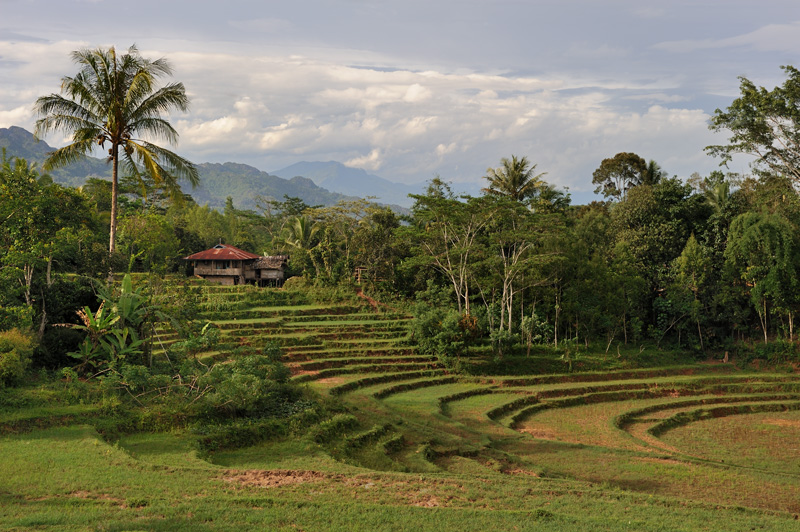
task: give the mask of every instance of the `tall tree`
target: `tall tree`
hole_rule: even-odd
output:
[[[485,193],[508,197],[516,201],[523,201],[533,196],[539,187],[545,185],[541,179],[546,173],[535,174],[536,164],[531,165],[526,157],[518,158],[512,154],[511,159],[501,158],[501,166],[497,168],[488,168],[486,178],[489,182],[489,187],[484,189]]]
[[[412,210],[416,230],[415,241],[417,254],[421,260],[421,264],[430,264],[447,278],[453,287],[458,303],[458,311],[470,314],[470,294],[472,271],[475,264],[475,256],[479,251],[479,237],[494,215],[494,209],[486,197],[476,198],[468,197],[456,198],[449,187],[438,178],[434,178],[428,188],[425,195],[409,195],[416,200]]]
[[[728,245],[725,251],[726,267],[728,278],[750,296],[750,302],[758,314],[765,344],[768,340],[768,318],[770,313],[775,312],[788,317],[790,334],[793,338],[793,316],[798,304],[797,291],[800,281],[797,264],[800,251],[795,227],[779,214],[748,212],[734,219],[730,228]]]
[[[751,81],[744,77],[740,77],[740,96],[724,111],[717,108],[708,128],[714,131],[728,130],[732,133],[727,145],[714,145],[706,147],[706,151],[712,155],[721,158],[723,166],[731,161],[735,154],[747,154],[755,157],[754,166],[757,171],[767,169],[790,177],[796,181],[800,181],[800,71],[792,66],[782,66],[788,78],[783,85],[770,91],[763,87],[758,87]]]
[[[115,252],[116,242],[119,165],[129,174],[141,179],[146,174],[157,184],[164,183],[169,190],[179,191],[178,179],[187,179],[194,187],[199,181],[198,172],[192,163],[171,151],[157,145],[145,139],[164,140],[172,144],[177,143],[178,133],[162,115],[173,109],[187,111],[189,101],[182,83],[173,83],[157,88],[158,79],[173,72],[165,58],[154,60],[142,58],[134,45],[125,54],[118,56],[114,47],[107,49],[82,49],[72,53],[72,59],[82,68],[76,75],[62,78],[61,93],[40,97],[34,105],[39,118],[36,123],[35,134],[40,137],[52,131],[62,131],[72,135],[72,143],[51,153],[43,165],[45,170],[65,165],[91,153],[96,144],[103,148],[109,142],[108,159],[112,166],[111,214],[109,252]]]
[[[594,171],[592,183],[596,185],[595,193],[603,193],[604,197],[614,197],[618,199],[625,199],[629,189],[644,182],[648,172],[648,166],[643,158],[634,153],[622,152],[611,158],[604,159],[598,168]],[[661,169],[654,166],[653,172],[658,173]]]

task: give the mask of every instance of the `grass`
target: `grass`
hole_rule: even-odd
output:
[[[286,350],[285,360],[298,377],[310,379],[303,387],[336,414],[244,448],[199,453],[200,433],[191,425],[166,431],[110,432],[106,439],[96,430],[112,424],[114,415],[99,393],[81,400],[63,385],[32,384],[0,394],[0,530],[242,530],[584,530],[593,531],[796,530],[800,509],[800,412],[791,409],[800,396],[798,374],[744,371],[732,365],[692,364],[693,355],[665,353],[657,367],[658,352],[622,350],[621,355],[582,354],[573,373],[546,348],[526,360],[507,359],[506,374],[501,364],[466,360],[472,375],[452,375],[435,366],[435,359],[418,356],[407,342],[401,315],[375,312],[357,300],[323,301],[302,292],[207,286],[206,317],[224,328],[225,347],[215,350],[214,359],[222,361],[240,345],[260,346],[262,341],[278,341]],[[662,423],[668,430],[650,430]]]

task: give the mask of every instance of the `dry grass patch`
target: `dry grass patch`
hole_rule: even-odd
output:
[[[337,475],[329,475],[324,473],[313,471],[291,470],[249,470],[247,471],[226,471],[222,479],[227,482],[234,483],[244,486],[253,486],[257,487],[270,488],[314,482],[319,482],[338,477]]]

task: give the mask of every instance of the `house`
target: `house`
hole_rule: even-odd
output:
[[[236,285],[248,283],[263,286],[270,284],[281,285],[284,279],[286,265],[289,259],[288,255],[264,256],[251,253],[229,245],[219,244],[210,249],[187,256],[184,260],[193,261],[194,275],[219,284],[228,285]]]

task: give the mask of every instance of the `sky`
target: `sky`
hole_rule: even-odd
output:
[[[498,166],[502,157],[527,156],[547,182],[569,189],[575,199],[593,200],[592,173],[604,159],[626,150],[659,163],[668,174],[687,179],[694,171],[707,176],[720,162],[704,154],[704,146],[725,143],[727,136],[709,131],[707,122],[717,108],[726,108],[739,94],[739,75],[770,89],[784,81],[781,65],[800,65],[800,3],[796,0],[538,0],[348,0],[214,1],[0,0],[0,127],[19,126],[33,130],[36,97],[60,91],[60,79],[79,70],[70,57],[71,50],[114,46],[121,51],[135,43],[144,58],[167,57],[174,69],[173,80],[183,82],[192,102],[189,112],[169,116],[181,139],[173,149],[194,162],[241,162],[272,172],[297,162],[335,160],[397,182],[418,183],[439,176],[448,182],[481,184],[487,168]],[[747,162],[739,159],[730,170],[747,173]],[[63,135],[45,137],[50,145],[64,145]]]

